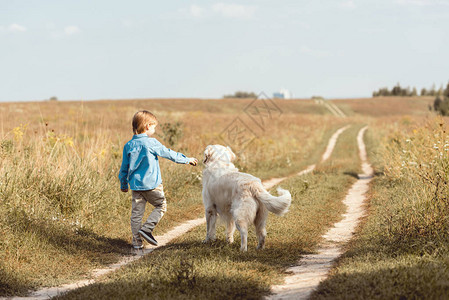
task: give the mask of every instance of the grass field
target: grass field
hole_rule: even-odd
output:
[[[449,270],[448,231],[449,227],[448,208],[448,147],[447,120],[438,118],[425,121],[416,121],[410,124],[396,123],[387,126],[373,126],[368,137],[370,160],[374,162],[375,170],[379,175],[373,181],[370,193],[370,201],[367,205],[369,213],[355,238],[346,248],[346,252],[332,271],[330,277],[320,285],[311,299],[445,299],[449,294]]]
[[[254,248],[257,242],[253,229],[249,234],[248,253],[239,252],[238,232],[235,234],[237,242],[231,245],[226,244],[223,230],[219,231],[217,241],[210,245],[202,245],[206,228],[201,226],[184,236],[174,241],[170,245],[156,250],[146,258],[118,271],[94,285],[67,294],[59,299],[89,299],[109,297],[119,299],[131,294],[136,298],[154,297],[159,298],[232,299],[241,298],[257,299],[269,293],[270,285],[280,282],[287,267],[296,262],[300,255],[313,252],[322,235],[329,226],[339,220],[344,208],[341,200],[355,178],[350,175],[359,172],[359,163],[355,135],[361,126],[355,126],[343,134],[329,162],[319,166],[315,174],[301,177],[294,177],[280,185],[291,191],[293,198],[289,213],[284,217],[277,217],[270,215],[267,228],[268,238],[265,250],[259,251]]]
[[[0,247],[0,295],[24,294],[31,288],[56,285],[77,279],[89,274],[89,270],[117,261],[120,256],[129,252],[130,232],[129,224],[130,204],[130,194],[120,193],[117,176],[121,161],[121,153],[124,143],[132,137],[131,124],[132,115],[139,109],[148,108],[156,114],[161,124],[168,124],[179,133],[167,135],[158,127],[156,136],[166,145],[171,137],[178,137],[173,149],[201,159],[203,150],[207,144],[222,143],[219,136],[237,116],[245,117],[243,110],[252,101],[155,100],[76,102],[0,104],[1,127],[0,204],[0,231],[3,237]],[[325,110],[309,101],[301,102],[279,103],[283,117],[274,118],[263,129],[253,126],[257,135],[253,142],[242,151],[236,164],[241,168],[263,178],[288,175],[317,159],[325,145],[327,139],[343,121],[333,119]],[[169,205],[168,211],[154,233],[161,234],[183,221],[203,215],[200,178],[201,168],[179,165],[162,159],[161,164],[165,189]]]
[[[369,158],[376,172],[367,206],[369,213],[343,257],[313,297],[318,298],[419,298],[426,295],[437,298],[447,293],[448,272],[447,265],[447,156],[436,154],[434,147],[446,147],[445,119],[436,120],[428,108],[431,98],[386,98],[333,100],[350,118],[333,117],[325,107],[308,100],[277,101],[268,123],[256,124],[260,115],[250,118],[244,111],[253,104],[251,100],[210,100],[178,99],[74,102],[0,103],[0,222],[0,296],[25,295],[29,289],[60,284],[83,278],[93,269],[115,262],[130,251],[130,194],[120,193],[117,176],[123,145],[132,137],[131,118],[138,109],[148,109],[155,113],[161,125],[156,131],[157,138],[173,149],[201,159],[205,145],[220,143],[237,117],[245,123],[253,141],[244,147],[236,142],[238,157],[236,164],[241,170],[265,179],[290,175],[319,160],[333,131],[347,124],[353,125],[340,136],[331,159],[318,166],[313,174],[291,178],[280,185],[292,191],[293,203],[289,213],[283,218],[269,215],[267,250],[256,252],[254,231],[249,234],[248,253],[240,254],[238,244],[224,244],[224,233],[219,230],[218,241],[211,245],[201,244],[206,229],[201,226],[148,256],[104,278],[94,285],[67,294],[63,298],[141,298],[151,293],[163,298],[258,298],[269,293],[270,285],[281,282],[285,270],[303,254],[313,252],[323,233],[338,220],[343,209],[341,201],[360,170],[355,136],[363,124],[369,124],[366,140]],[[204,215],[201,197],[201,166],[192,167],[160,160],[169,211],[155,229],[155,234],[160,235],[181,222]]]

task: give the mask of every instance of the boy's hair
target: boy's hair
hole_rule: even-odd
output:
[[[146,110],[142,110],[135,113],[135,114],[132,121],[132,125],[134,134],[140,134],[145,132],[145,128],[147,124],[153,125],[158,124],[157,118],[150,112]]]

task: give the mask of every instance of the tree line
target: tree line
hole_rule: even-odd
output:
[[[390,90],[389,88],[385,87],[373,92],[373,97],[388,96],[396,96],[409,97],[418,96],[418,92],[416,88],[416,87],[409,88],[411,87],[402,88],[399,83]],[[436,89],[435,83],[430,89],[422,88],[420,92],[420,96],[442,96],[445,90],[442,85],[439,89]]]
[[[223,98],[255,98],[258,96],[253,92],[238,91],[233,94],[229,95],[224,95]]]

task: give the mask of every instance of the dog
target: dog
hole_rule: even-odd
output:
[[[268,211],[272,212],[278,215],[282,215],[287,212],[291,203],[291,196],[290,192],[281,188],[277,189],[279,196],[273,196],[266,191],[262,184],[260,179],[249,174],[239,172],[239,171],[232,162],[236,157],[231,148],[220,145],[210,145],[205,148],[203,162],[205,167],[203,171],[202,182],[203,187],[202,194],[207,225],[207,232],[204,243],[215,240],[217,215],[221,217],[225,222],[227,228],[226,233],[228,242],[233,244],[233,236],[236,226],[239,231],[241,236],[241,251],[247,251],[247,246],[248,226],[252,223],[255,225],[258,242],[257,249],[263,249],[265,244],[266,232],[265,228]]]

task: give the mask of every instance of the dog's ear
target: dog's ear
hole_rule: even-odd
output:
[[[227,146],[227,149],[230,154],[231,157],[230,158],[231,163],[234,159],[235,161],[236,156],[233,152],[229,146]]]
[[[204,164],[209,161],[212,156],[214,152],[214,150],[211,146],[207,146],[204,152],[204,157],[205,157],[203,162]]]

